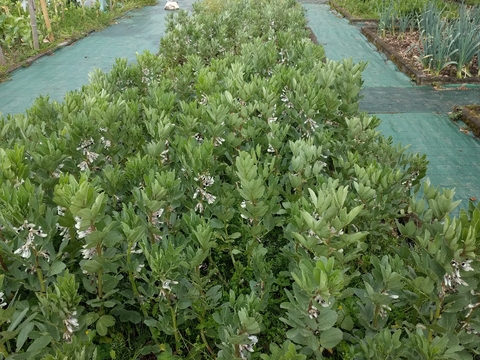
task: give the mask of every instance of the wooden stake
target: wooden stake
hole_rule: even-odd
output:
[[[28,5],[29,9],[30,19],[32,30],[32,34],[34,49],[37,50],[39,49],[38,31],[37,30],[36,17],[35,13],[34,0],[28,0]]]
[[[54,42],[54,38],[52,30],[50,21],[46,4],[45,0],[40,0],[41,7],[45,22],[48,33],[49,38],[50,42]]]
[[[6,60],[3,53],[1,46],[0,47],[0,65],[6,65]]]

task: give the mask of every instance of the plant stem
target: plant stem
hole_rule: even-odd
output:
[[[69,230],[70,241],[72,242],[76,241],[76,232],[74,227],[70,227]]]
[[[1,255],[0,253],[0,263],[5,272],[8,272],[8,268]],[[0,239],[5,242],[5,238],[2,231],[1,230],[0,228]]]
[[[44,293],[46,292],[46,289],[44,280],[43,273],[41,269],[38,264],[38,260],[37,262],[36,267],[37,278],[38,277],[40,284],[41,292]]]
[[[214,353],[210,346],[209,345],[204,332],[204,331],[203,327],[200,331],[201,336],[202,340],[211,356],[213,356],[214,360],[216,358]]]
[[[4,261],[2,256],[1,255],[0,253],[0,263],[4,271],[7,272],[8,270],[8,268]]]
[[[378,317],[380,309],[380,306],[378,305],[376,305],[374,313],[373,324],[373,328],[376,329],[378,325]]]
[[[102,278],[103,274],[103,270],[100,266],[100,268],[97,273],[97,289],[98,297],[101,299],[103,296],[103,283]],[[101,244],[97,244],[97,253],[98,257],[101,257],[102,255],[102,249]]]
[[[170,308],[172,319],[172,323],[175,340],[175,344],[176,354],[179,354],[180,348],[180,340],[177,322],[176,315],[175,311],[171,303],[170,296],[168,292],[165,296],[167,300],[169,308]]]
[[[133,272],[130,268],[131,248],[130,244],[127,253],[127,264],[129,276],[129,278],[132,288],[133,292],[139,303],[142,311],[142,314],[147,318],[148,314],[145,308],[142,300],[137,288]]]
[[[434,325],[440,317],[441,315],[441,311],[443,303],[443,297],[437,304],[437,306],[434,317],[433,321]],[[431,329],[430,328],[428,336],[428,340],[431,341],[433,340],[433,330]]]

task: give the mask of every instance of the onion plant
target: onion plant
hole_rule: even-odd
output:
[[[469,69],[469,63],[472,61],[474,56],[480,48],[480,19],[476,18],[472,16],[472,11],[463,4],[459,9],[459,18],[454,20],[451,25],[453,34],[456,34],[455,41],[453,45],[457,50],[452,56],[452,60],[456,61],[457,73],[457,77],[461,78],[463,72],[467,76],[471,76]],[[476,15],[480,15],[480,11],[476,10]]]

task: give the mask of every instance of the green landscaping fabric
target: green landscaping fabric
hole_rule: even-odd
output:
[[[385,56],[379,54],[374,46],[368,42],[357,27],[350,25],[346,19],[340,18],[331,12],[329,6],[322,4],[313,4],[307,3],[303,5],[306,10],[306,14],[308,21],[308,25],[317,37],[319,44],[324,46],[327,57],[334,60],[339,60],[343,58],[352,58],[356,62],[360,61],[369,62],[364,74],[364,86],[380,86],[411,87],[412,85],[409,77],[400,72],[392,62],[386,60]]]
[[[363,97],[360,101],[360,109],[377,116],[382,120],[379,130],[387,137],[392,137],[392,141],[409,147],[409,151],[426,154],[429,161],[427,176],[436,187],[456,188],[456,199],[463,200],[454,214],[458,214],[458,209],[467,207],[470,198],[480,198],[480,141],[469,134],[463,133],[458,126],[449,119],[448,114],[455,105],[462,105],[480,103],[480,86],[468,86],[466,90],[458,90],[458,85],[449,87],[445,90],[436,90],[432,87],[416,86],[409,78],[399,71],[393,63],[377,52],[375,47],[361,34],[360,28],[335,15],[326,4],[322,4],[315,0],[300,1],[305,8],[309,26],[325,49],[327,57],[333,59],[352,58],[356,61],[369,61],[363,76],[364,85],[361,93]]]
[[[395,142],[399,142],[403,145],[410,145],[410,151],[426,154],[429,162],[427,175],[435,186],[455,188],[457,199],[463,199],[463,208],[468,203],[468,199],[472,197],[480,198],[480,168],[479,164],[480,146],[480,141],[472,136],[459,131],[459,127],[445,116],[429,113],[399,113],[395,114],[376,114],[382,121],[379,129],[386,137],[391,136]]]
[[[126,58],[130,61],[136,60],[136,54],[148,50],[154,53],[158,53],[160,40],[165,31],[166,14],[170,12],[163,9],[165,2],[163,1],[154,6],[150,6],[129,12],[114,25],[102,31],[93,33],[74,44],[61,49],[50,56],[44,56],[33,63],[30,67],[17,70],[11,74],[11,80],[0,84],[0,114],[20,113],[25,111],[39,95],[47,95],[54,100],[62,100],[66,93],[79,88],[88,82],[90,72],[97,67],[108,72],[117,58]],[[181,9],[191,9],[193,0],[185,0],[180,3]]]

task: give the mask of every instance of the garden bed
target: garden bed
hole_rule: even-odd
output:
[[[419,51],[419,47],[418,32],[406,32],[403,40],[397,37],[387,33],[387,35],[384,39],[377,35],[376,28],[365,26],[361,30],[368,40],[375,45],[378,50],[386,55],[389,60],[396,64],[400,71],[402,71],[419,85],[467,84],[480,84],[480,78],[476,76],[465,78],[457,78],[453,67],[448,67],[443,70],[439,76],[434,76],[423,69],[422,65],[418,59]],[[472,63],[472,74],[478,73],[478,59],[475,59]]]

